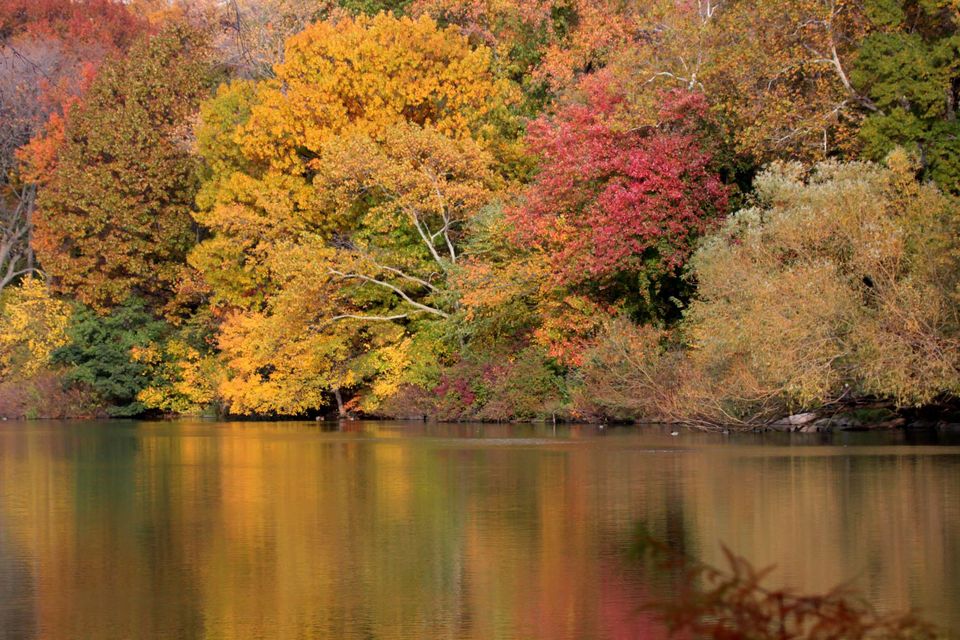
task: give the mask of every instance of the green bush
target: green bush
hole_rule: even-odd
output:
[[[70,342],[53,353],[53,362],[68,366],[65,378],[69,382],[90,389],[99,396],[106,405],[108,413],[113,416],[133,416],[144,412],[147,408],[137,397],[151,383],[147,366],[132,357],[133,348],[144,348],[170,334],[172,327],[152,316],[142,299],[132,298],[102,317],[87,307],[77,307],[67,331]]]

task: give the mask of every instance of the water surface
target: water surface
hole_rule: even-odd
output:
[[[0,423],[0,639],[321,638],[656,638],[659,629],[637,607],[661,587],[625,554],[638,521],[689,553],[720,563],[722,543],[759,565],[777,564],[769,585],[821,591],[851,579],[881,611],[919,608],[938,623],[960,630],[960,442],[944,434],[717,435],[625,428],[347,423],[340,428],[309,423],[209,423],[179,422]]]

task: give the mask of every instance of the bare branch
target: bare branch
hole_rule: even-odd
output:
[[[427,281],[417,277],[408,274],[396,268],[383,265],[371,260],[371,261],[377,268],[394,274],[400,277],[436,292],[440,291],[436,287]]]
[[[449,235],[449,231],[451,223],[448,204],[440,189],[437,177],[425,167],[420,171],[429,178],[434,188],[434,191],[440,203],[444,224],[441,230],[431,236],[432,239],[441,233],[447,246],[451,261],[455,264],[457,257],[453,243]]]
[[[437,251],[430,237],[429,231],[421,221],[416,210],[410,207],[403,207],[404,211],[410,215],[415,227],[434,259],[441,267],[445,272],[449,269]]]
[[[329,319],[328,322],[330,323],[344,319],[353,319],[367,321],[393,321],[409,317],[409,314],[399,314],[388,316],[376,316],[353,314],[340,314]]]
[[[433,307],[421,303],[414,300],[405,292],[401,289],[387,282],[359,273],[345,273],[331,268],[329,272],[344,279],[357,279],[389,289],[401,297],[406,302],[417,309],[425,312],[443,317],[448,318],[449,314]]]

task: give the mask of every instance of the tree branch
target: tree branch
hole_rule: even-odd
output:
[[[409,314],[399,314],[388,316],[374,316],[354,314],[340,314],[329,319],[328,324],[343,319],[352,319],[368,321],[392,321],[402,319],[409,317]]]
[[[434,191],[440,203],[444,224],[441,230],[431,236],[431,239],[437,235],[442,234],[446,243],[450,257],[452,263],[456,264],[457,256],[452,242],[449,236],[449,231],[451,223],[448,204],[440,189],[437,177],[425,167],[420,170],[428,177],[434,187]]]
[[[408,207],[403,207],[406,212],[410,215],[415,227],[434,259],[441,267],[444,271],[448,270],[447,266],[437,251],[430,237],[429,231],[424,228],[415,209]]]
[[[329,272],[344,279],[357,279],[383,287],[392,291],[398,295],[405,301],[412,306],[424,312],[448,318],[449,314],[433,307],[421,303],[414,300],[406,293],[401,289],[389,283],[363,274],[355,273],[345,273],[331,268]]]

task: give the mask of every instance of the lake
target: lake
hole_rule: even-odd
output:
[[[676,437],[659,428],[350,422],[343,425],[289,422],[0,422],[0,639],[465,638],[656,638],[656,623],[637,608],[659,588],[627,554],[639,522],[664,540],[710,562],[722,563],[722,544],[759,566],[776,565],[768,585],[822,591],[849,580],[883,612],[919,608],[930,620],[960,630],[960,437],[942,433],[737,434],[728,436],[685,431]]]

